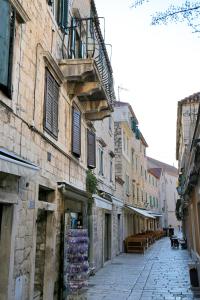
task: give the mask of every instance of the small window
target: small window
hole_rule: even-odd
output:
[[[11,97],[11,88],[12,66],[13,50],[14,38],[15,16],[15,12],[13,11],[9,2],[10,1],[0,1],[0,87],[2,91],[10,97]]]
[[[131,153],[131,157],[132,167],[134,166],[134,149],[132,149]]]
[[[129,195],[129,176],[127,175],[126,174],[125,181],[126,194]]]
[[[135,184],[132,185],[133,199],[135,196]]]
[[[51,135],[55,138],[59,137],[58,136],[58,106],[59,90],[59,86],[58,84],[49,71],[46,68],[46,73],[45,94],[45,98],[44,121],[44,129]]]
[[[137,202],[139,202],[139,188],[137,186]]]
[[[87,158],[88,168],[95,168],[96,166],[96,138],[95,133],[89,130],[87,132]]]
[[[103,168],[104,170],[103,162],[104,164],[103,159],[103,149],[101,148],[99,148],[99,173],[102,177],[104,175]]]
[[[66,29],[68,26],[69,7],[69,0],[47,0],[48,5],[51,7],[51,10],[54,16],[56,21],[58,24],[62,29]]]
[[[110,115],[109,120],[109,130],[112,131],[112,117]]]
[[[72,152],[75,156],[80,157],[81,153],[81,113],[78,108],[74,107],[72,107]]]
[[[110,182],[114,181],[113,180],[113,161],[111,157],[110,162]]]
[[[152,197],[153,196],[148,197],[150,198],[150,207],[152,207],[153,206]]]
[[[123,130],[123,149],[125,153],[126,151],[126,145],[125,132]]]

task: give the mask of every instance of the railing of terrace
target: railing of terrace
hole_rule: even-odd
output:
[[[95,64],[98,71],[99,77],[108,99],[110,106],[116,99],[114,89],[113,77],[113,73],[106,47],[101,31],[98,18],[96,17],[86,18],[82,18],[72,17],[71,22],[71,26],[67,29],[69,30],[68,47],[68,59],[94,59]]]

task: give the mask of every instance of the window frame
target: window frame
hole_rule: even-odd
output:
[[[87,129],[87,166],[89,169],[93,169],[96,168],[96,134],[91,130]],[[94,158],[94,164],[92,164],[90,163],[90,159],[89,155],[90,153],[89,149],[90,145],[92,147],[89,142],[90,142],[90,136],[93,136],[93,150],[94,154],[93,152]]]
[[[99,155],[99,167],[98,165],[99,169],[99,174],[100,176],[104,176],[104,152],[102,147],[100,145],[98,149],[100,150],[98,151],[99,153],[98,157]]]
[[[9,53],[7,69],[8,73],[7,78],[7,83],[6,85],[0,82],[0,90],[7,96],[11,99],[12,99],[12,80],[13,62],[14,51],[15,33],[16,15],[16,11],[8,1],[10,12],[9,19],[10,17],[10,22],[9,35],[10,33],[9,40],[9,47],[8,51]]]
[[[45,71],[45,83],[44,102],[44,109],[43,124],[44,130],[51,136],[55,139],[58,140],[58,132],[59,132],[58,128],[58,124],[59,106],[59,102],[60,86],[55,78],[46,66]],[[56,86],[57,86],[58,90],[57,99],[57,104],[56,102],[57,107],[57,111],[56,126],[57,133],[56,135],[53,131],[53,117],[54,111],[53,111],[56,100],[53,98],[51,105],[51,129],[48,128],[46,124],[47,124],[46,120],[47,114],[47,103],[48,87],[47,80],[49,75],[53,80],[54,84],[53,91]]]
[[[81,116],[82,118],[80,109],[77,106],[73,105],[72,108],[72,119],[71,136],[71,149],[72,153],[75,157],[80,158],[81,156]],[[77,111],[79,114],[80,119],[79,120],[79,151],[77,152],[75,151],[74,146],[74,130],[73,132],[74,128],[74,111]]]

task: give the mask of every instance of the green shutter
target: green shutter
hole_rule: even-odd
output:
[[[13,36],[14,22],[14,12],[12,16],[11,15],[11,8],[8,0],[0,0],[0,85],[8,90],[10,87],[12,56]]]
[[[134,133],[135,132],[136,132],[137,127],[137,123],[135,119],[133,117],[131,120],[131,127]]]
[[[76,21],[75,17],[72,17],[71,22],[70,38],[70,57],[73,58],[75,57],[75,53],[76,37]]]
[[[66,30],[68,26],[68,18],[69,4],[69,0],[61,0],[61,15],[60,13],[61,21],[61,28],[64,30]]]
[[[141,136],[140,131],[138,127],[136,127],[136,139],[138,139],[139,140]]]

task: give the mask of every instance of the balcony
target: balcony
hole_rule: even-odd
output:
[[[88,120],[100,120],[110,115],[110,114],[113,109],[113,103],[115,100],[115,95],[114,91],[112,70],[103,38],[101,32],[98,19],[94,17],[92,18],[86,18],[82,19],[73,17],[71,21],[71,26],[68,31],[68,50],[67,57],[58,63],[67,83],[68,93],[71,98],[77,96],[84,107],[85,115]]]

